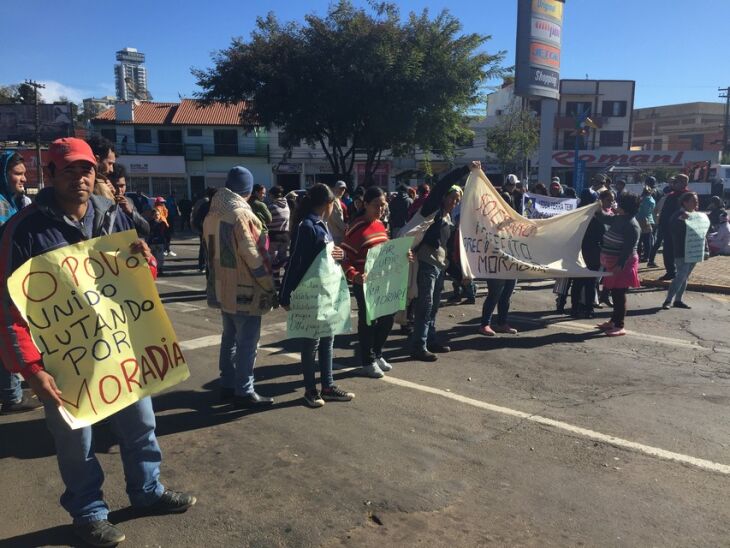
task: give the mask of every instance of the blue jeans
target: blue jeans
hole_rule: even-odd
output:
[[[435,321],[439,307],[441,294],[443,289],[445,270],[420,260],[418,266],[417,281],[418,295],[415,306],[415,313],[414,328],[411,341],[411,347],[414,352],[427,350],[428,343],[434,343],[436,334]]]
[[[241,313],[233,314],[222,312],[223,333],[221,339],[219,361],[221,384],[222,388],[232,388],[236,396],[247,396],[254,393],[254,366],[257,353],[257,347],[260,336],[261,316],[248,315]]]
[[[91,426],[72,431],[62,418],[54,404],[45,404],[47,426],[54,439],[60,473],[66,488],[60,500],[62,506],[71,516],[75,524],[80,524],[107,519],[109,509],[103,498],[102,487],[104,475],[93,449],[93,432]],[[146,397],[111,416],[109,420],[118,438],[126,482],[126,491],[132,506],[141,507],[148,506],[158,500],[165,488],[159,481],[161,453],[155,434],[155,417],[151,399]]]
[[[689,277],[696,264],[695,262],[685,262],[683,258],[675,258],[676,275],[670,284],[665,302],[670,303],[674,300],[674,302],[681,302],[684,293],[686,289]]]
[[[494,309],[498,308],[497,322],[498,326],[507,324],[507,317],[509,312],[511,296],[516,284],[516,280],[487,279],[488,289],[488,294],[483,305],[481,326],[489,326],[491,322]]]
[[[10,373],[0,362],[0,404],[17,403],[21,401],[23,395],[22,393],[21,382],[17,374]]]
[[[650,231],[651,232],[642,233],[640,237],[640,244],[641,252],[640,257],[644,259],[648,260],[652,253],[654,245],[654,234]]]
[[[333,343],[334,337],[324,337],[319,339],[302,339],[302,347],[301,356],[303,371],[305,389],[308,391],[314,391],[316,387],[315,373],[318,361],[320,372],[320,381],[323,389],[330,388],[333,384],[332,363]]]

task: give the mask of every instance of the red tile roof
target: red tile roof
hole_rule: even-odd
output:
[[[198,101],[190,99],[184,99],[180,104],[172,120],[172,124],[181,125],[240,125],[240,117],[241,113],[246,107],[246,102],[241,102],[236,104],[228,105],[221,103],[216,103],[204,105]]]
[[[166,103],[142,102],[134,106],[134,122],[124,122],[116,121],[116,113],[115,108],[107,109],[92,120],[100,122],[115,122],[119,124],[152,125],[240,125],[240,114],[246,107],[246,103],[242,102],[232,105],[228,105],[221,103],[215,103],[208,105],[204,105],[199,101],[191,99],[183,99],[181,103]]]
[[[171,123],[178,105],[177,103],[164,103],[142,102],[134,106],[134,124],[151,125],[167,125]],[[115,108],[111,108],[98,115],[94,120],[105,121],[116,121],[116,113]],[[129,124],[133,122],[116,122],[120,124]]]

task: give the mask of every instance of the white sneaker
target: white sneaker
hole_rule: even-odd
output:
[[[373,362],[368,366],[362,368],[363,375],[372,378],[380,378],[384,377],[384,374],[377,362]]]
[[[170,256],[175,257],[178,255],[175,252],[171,251],[169,253]]]
[[[163,253],[164,256],[168,256],[169,252],[165,251]]]
[[[387,372],[392,370],[392,365],[388,362],[386,361],[384,357],[379,357],[381,358],[377,358],[375,363],[379,366],[382,371]]]

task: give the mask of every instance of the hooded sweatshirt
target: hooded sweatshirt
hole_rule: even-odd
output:
[[[10,159],[15,153],[13,150],[0,153],[0,227],[4,224],[26,204],[10,189],[7,175],[8,163]]]

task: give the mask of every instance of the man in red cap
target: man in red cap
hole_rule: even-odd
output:
[[[119,213],[113,202],[93,193],[96,171],[96,160],[90,146],[81,139],[63,138],[53,142],[48,150],[51,185],[38,193],[35,203],[15,215],[5,226],[0,242],[0,277],[6,287],[9,276],[26,261],[47,251],[93,238],[134,228],[128,216]],[[76,535],[92,546],[114,546],[125,539],[124,534],[106,520],[109,511],[102,494],[103,472],[93,452],[93,435],[91,427],[71,429],[60,416],[61,394],[52,376],[44,369],[43,356],[31,339],[29,328],[5,291],[0,309],[0,356],[4,365],[11,371],[22,375],[44,404],[48,428],[54,437],[59,468],[66,490],[61,499],[61,504],[72,516]],[[159,480],[161,455],[155,434],[155,418],[151,400],[148,396],[111,416],[110,421],[118,435],[130,503],[144,512],[155,513],[183,512],[197,501],[195,497],[165,489]],[[156,273],[156,263],[148,247],[141,239],[132,244],[132,251],[141,254],[147,261],[154,277]]]

